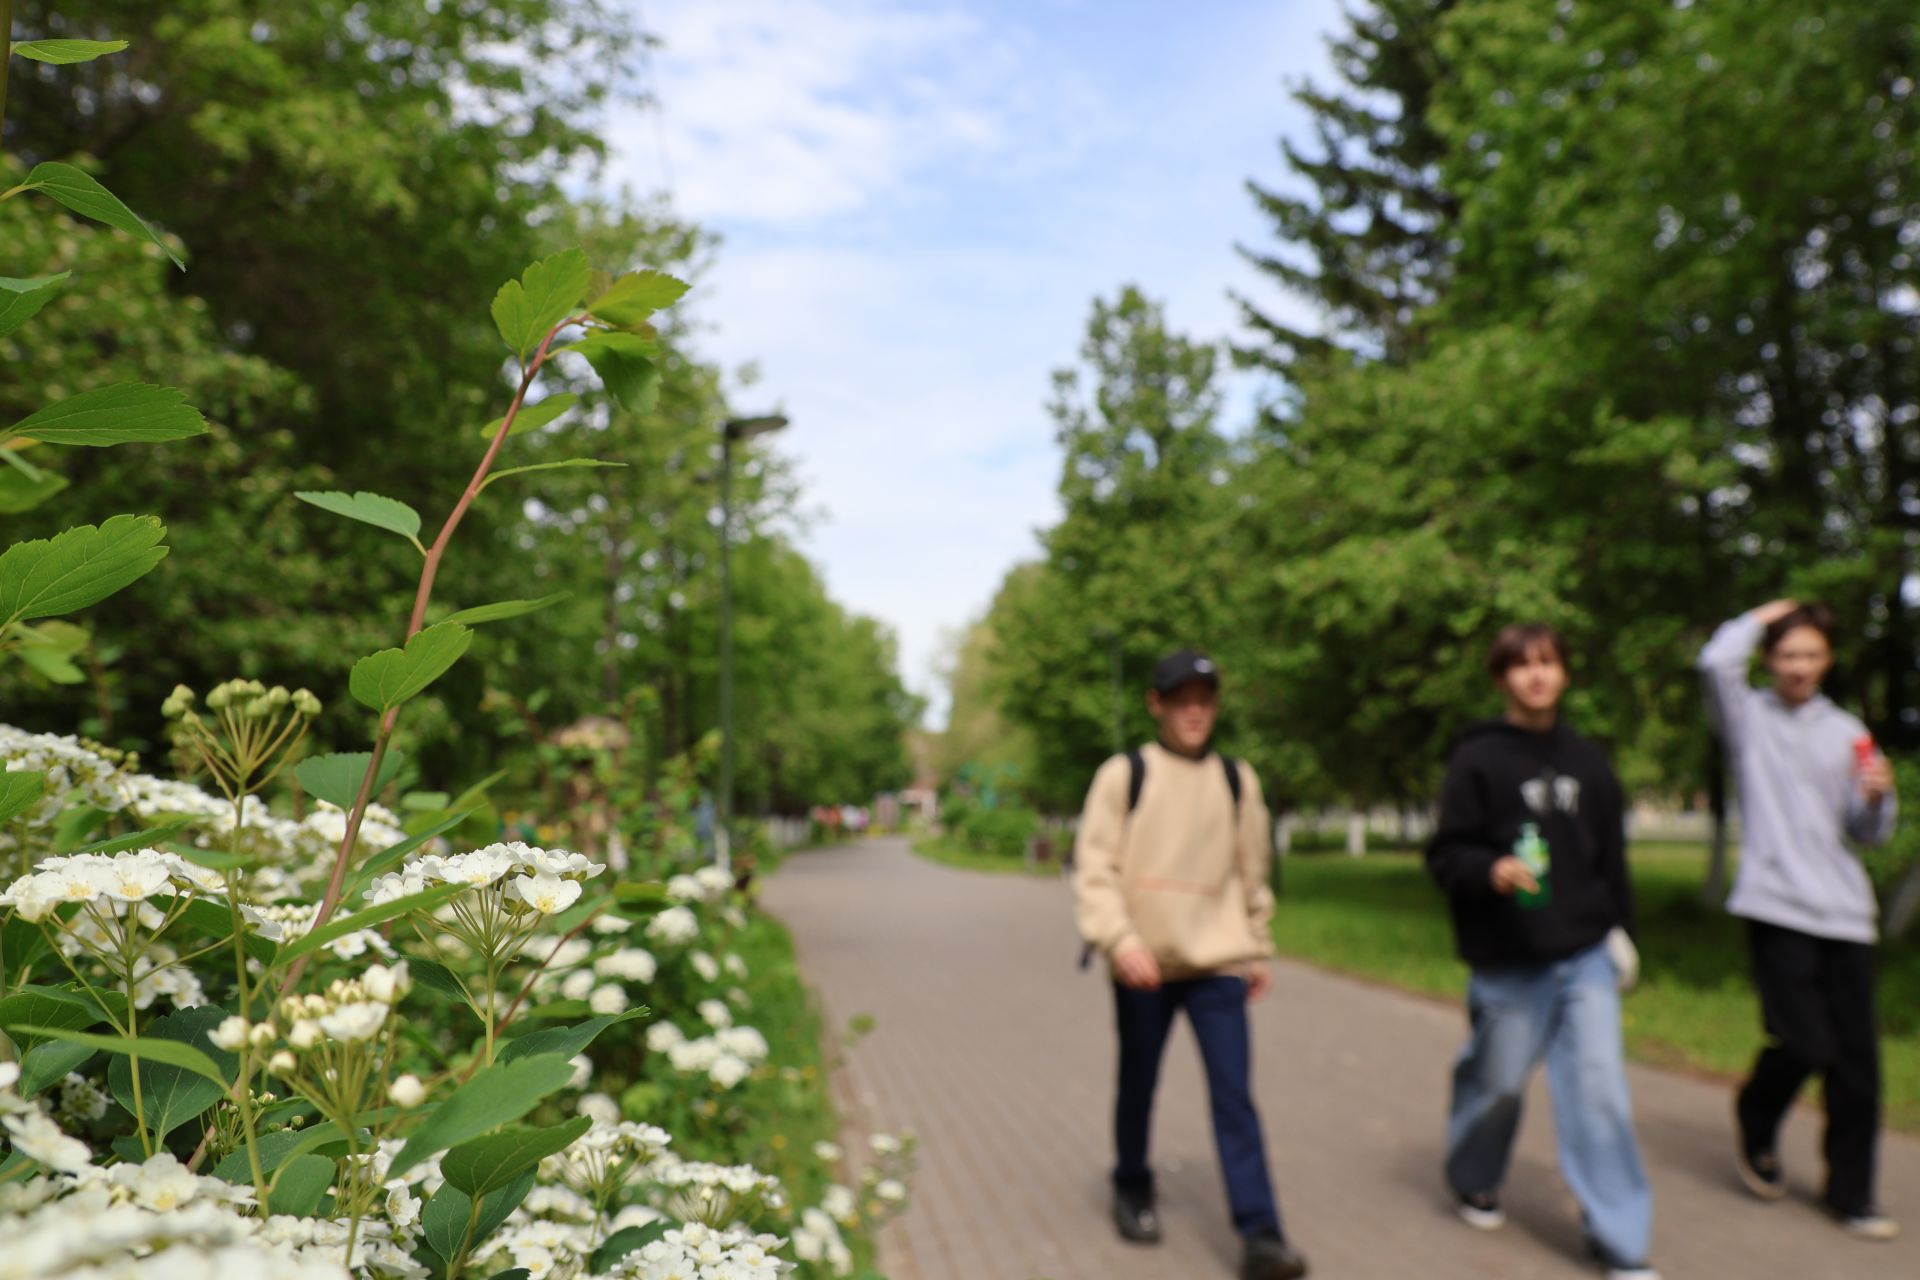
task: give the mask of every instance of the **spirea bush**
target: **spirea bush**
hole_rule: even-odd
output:
[[[380,493],[301,492],[300,501],[407,539],[422,557],[417,590],[398,645],[359,659],[344,691],[292,688],[239,678],[167,698],[173,777],[81,738],[0,727],[0,1277],[628,1277],[717,1280],[852,1273],[848,1234],[899,1210],[912,1145],[879,1134],[857,1177],[839,1149],[823,1143],[820,1203],[797,1204],[778,1179],[751,1166],[704,1159],[775,1084],[732,940],[748,920],[732,878],[709,867],[642,884],[579,852],[524,843],[459,841],[470,811],[459,804],[409,824],[376,802],[402,765],[390,742],[405,707],[469,652],[478,626],[535,612],[551,597],[435,611],[434,581],[464,515],[494,483],[553,467],[610,465],[594,459],[504,467],[514,432],[549,421],[573,402],[542,381],[563,352],[582,358],[616,402],[644,406],[655,382],[653,314],[686,290],[661,272],[599,273],[576,248],[542,260],[499,290],[491,310],[515,372],[505,414],[483,430],[474,474],[429,541],[416,508]],[[158,518],[115,514],[0,553],[0,650],[48,681],[74,679],[85,632],[61,619],[134,582],[167,554]],[[177,391],[132,385],[72,395],[0,431],[0,507],[25,511],[67,487],[36,445],[94,446],[186,440],[206,425]],[[77,166],[49,162],[0,183],[0,201],[35,194],[147,241],[180,263],[180,253]],[[0,337],[26,323],[68,280],[66,273],[0,278]],[[368,751],[308,756],[307,731],[328,704],[367,723]],[[120,42],[16,42],[8,54],[57,65],[117,53]]]

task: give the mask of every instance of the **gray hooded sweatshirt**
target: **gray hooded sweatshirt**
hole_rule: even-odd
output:
[[[1743,835],[1739,873],[1726,907],[1732,914],[1826,938],[1866,944],[1876,941],[1878,913],[1869,877],[1845,843],[1883,844],[1894,831],[1897,807],[1892,795],[1873,806],[1865,802],[1856,775],[1855,742],[1868,733],[1860,721],[1820,694],[1798,707],[1749,683],[1749,667],[1766,628],[1749,613],[1719,627],[1698,657],[1714,719],[1724,741],[1740,795]]]

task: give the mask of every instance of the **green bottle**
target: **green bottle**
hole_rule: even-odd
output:
[[[1550,851],[1548,844],[1541,836],[1537,824],[1527,823],[1522,826],[1520,835],[1512,850],[1539,883],[1539,890],[1531,892],[1523,890],[1516,892],[1517,903],[1524,908],[1539,908],[1551,900],[1551,889],[1549,881]]]

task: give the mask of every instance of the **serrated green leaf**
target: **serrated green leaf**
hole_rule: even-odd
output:
[[[608,392],[627,409],[636,412],[645,412],[657,397],[659,378],[658,365],[652,357],[656,344],[632,333],[597,331],[563,349],[584,356],[601,379]]]
[[[64,271],[53,275],[25,278],[0,277],[0,337],[13,332],[29,320],[57,294],[71,273]]]
[[[519,280],[506,282],[496,294],[491,310],[498,330],[508,347],[524,360],[557,324],[572,314],[582,299],[590,279],[591,266],[584,252],[574,247],[543,259],[529,266]]]
[[[591,1256],[589,1268],[593,1274],[610,1274],[620,1260],[636,1250],[663,1238],[676,1224],[668,1219],[662,1218],[641,1226],[626,1227],[609,1235],[595,1250]]]
[[[433,1110],[411,1134],[393,1161],[387,1176],[395,1177],[435,1154],[523,1116],[543,1098],[565,1086],[574,1071],[569,1061],[549,1055],[539,1055],[519,1061],[493,1064],[481,1070]]]
[[[226,1082],[214,1060],[205,1053],[191,1045],[153,1036],[130,1037],[90,1033],[38,1026],[23,1026],[18,1029],[24,1033],[89,1047],[118,1055],[137,1057],[144,1062],[165,1064],[225,1087]]]
[[[36,771],[22,770],[0,772],[0,823],[9,820],[36,804],[44,793],[45,775]]]
[[[362,522],[403,536],[424,552],[418,539],[422,518],[411,506],[399,500],[365,490],[349,494],[337,491],[296,491],[294,495],[299,500],[350,519]]]
[[[44,468],[32,468],[30,472],[15,465],[0,466],[0,514],[10,515],[23,513],[40,505],[69,486],[65,478]],[[18,453],[11,448],[0,448],[0,461],[20,461]]]
[[[438,884],[417,893],[372,906],[350,915],[333,917],[325,924],[278,949],[277,964],[288,964],[345,935],[417,911],[429,912],[450,899],[468,891],[468,886],[456,884]]]
[[[41,409],[14,424],[8,434],[52,444],[79,446],[106,446],[127,443],[156,443],[191,437],[208,431],[204,416],[186,401],[185,394],[174,388],[138,383],[124,383],[80,393]]]
[[[449,1150],[439,1164],[445,1181],[477,1200],[504,1186],[548,1156],[566,1149],[591,1127],[591,1118],[581,1116],[560,1125],[543,1128],[515,1125],[504,1126],[499,1131],[463,1142]]]
[[[228,1082],[238,1069],[238,1057],[211,1045],[210,1034],[229,1014],[218,1006],[204,1005],[177,1011],[146,1023],[144,1034],[139,1039],[140,1106],[148,1125],[160,1138],[209,1109],[228,1095]],[[108,1069],[109,1090],[129,1113],[134,1113],[133,1073],[136,1065],[131,1057],[121,1056]],[[199,1057],[197,1065],[187,1057],[164,1057],[152,1050],[161,1045]]]
[[[499,1054],[497,1060],[504,1062],[545,1054],[552,1054],[569,1059],[586,1050],[601,1033],[613,1025],[647,1016],[647,1009],[635,1009],[616,1015],[603,1015],[572,1027],[544,1029],[512,1040]]]
[[[549,395],[540,400],[523,404],[515,417],[510,435],[538,429],[551,423],[573,408],[578,403],[578,396],[570,392]],[[493,420],[480,430],[480,436],[490,439],[498,433],[505,420],[505,415]]]
[[[26,189],[39,190],[76,213],[137,236],[142,236],[162,248],[177,267],[184,269],[185,261],[157,233],[108,190],[85,172],[71,165],[58,162],[43,162],[30,171],[22,186]]]
[[[372,758],[372,752],[336,753],[306,759],[294,767],[295,778],[308,793],[343,810],[350,810],[357,801],[359,791]],[[385,754],[371,794],[376,796],[395,778],[407,759],[404,753],[389,749]]]
[[[100,1022],[104,1015],[96,1003],[69,989],[29,984],[19,991],[0,1000],[0,1027],[23,1049],[48,1042],[48,1037],[23,1030],[29,1027],[46,1027],[67,1030],[83,1030]]]
[[[127,40],[102,41],[79,39],[41,39],[11,43],[10,50],[12,54],[44,63],[62,65],[84,62],[122,51],[130,46]]]
[[[663,272],[649,269],[618,276],[606,291],[589,304],[588,309],[591,314],[609,323],[622,326],[644,322],[653,313],[679,300],[689,290],[689,285]]]
[[[541,610],[569,597],[572,593],[567,590],[532,599],[507,600],[457,611],[443,621],[474,625],[513,618]]]
[[[49,538],[16,543],[0,555],[0,635],[18,622],[66,613],[95,604],[149,572],[168,552],[160,542],[166,529],[155,517],[124,515],[109,519],[99,526],[81,525]]]
[[[350,672],[349,691],[362,704],[382,713],[418,695],[449,669],[469,647],[473,632],[460,623],[442,622],[412,635],[403,648],[385,649],[356,662]]]
[[[624,468],[629,464],[591,459],[571,459],[509,468],[491,473],[481,484],[482,490],[496,481],[505,477],[528,473],[561,469],[584,468]]]

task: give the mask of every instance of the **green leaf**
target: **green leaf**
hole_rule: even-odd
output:
[[[20,626],[13,635],[16,656],[42,677],[56,684],[80,683],[86,679],[86,673],[73,661],[90,643],[91,637],[85,629],[57,620],[51,620],[39,626]]]
[[[51,953],[47,938],[38,925],[9,914],[4,920],[0,920],[0,962],[4,962],[5,972],[9,981],[18,981],[29,973],[30,969],[43,957]]]
[[[442,903],[468,890],[467,886],[456,884],[439,884],[417,893],[372,906],[354,914],[330,919],[328,923],[288,943],[278,950],[278,963],[287,964],[345,935],[415,911],[430,911]]]
[[[534,472],[574,468],[625,468],[630,464],[592,459],[571,459],[545,463],[524,465],[493,472],[481,483],[482,490],[497,480],[510,476]]]
[[[183,905],[176,900],[167,909],[177,912],[177,920],[167,931],[170,936],[178,929],[189,936],[203,936],[213,941],[225,963],[232,965],[231,943],[233,928],[231,909],[225,902],[202,898],[192,898]],[[248,928],[242,928],[242,944],[249,955],[270,967],[279,953],[278,944]]]
[[[86,1063],[96,1053],[94,1049],[81,1045],[53,1041],[40,1044],[24,1053],[20,1061],[20,1075],[15,1087],[21,1097],[31,1097],[63,1079]]]
[[[44,791],[45,775],[39,772],[22,770],[0,773],[0,823],[8,820],[27,810],[39,801]]]
[[[12,54],[44,63],[62,65],[84,62],[122,51],[130,46],[127,40],[42,39],[14,42],[9,46]]]
[[[411,1134],[391,1164],[387,1177],[394,1178],[435,1154],[523,1116],[543,1098],[565,1086],[574,1071],[568,1060],[548,1055],[539,1055],[519,1061],[496,1063],[481,1070],[431,1112]]]
[[[364,705],[384,713],[417,695],[452,667],[471,643],[472,632],[460,623],[442,622],[414,634],[402,648],[386,649],[357,661],[351,670],[349,685],[351,694]],[[4,568],[4,558],[0,558],[0,568]]]
[[[433,991],[458,1003],[473,1007],[469,994],[452,971],[437,961],[414,956],[409,958],[409,970],[417,985]]]
[[[184,269],[185,261],[157,233],[93,178],[74,166],[58,162],[44,162],[31,169],[22,187],[40,190],[74,212],[137,236],[143,236],[162,248],[177,266]]]
[[[263,1173],[270,1175],[282,1164],[300,1154],[300,1147],[320,1144],[308,1140],[316,1138],[324,1140],[326,1131],[311,1129],[307,1130],[281,1129],[258,1134],[255,1145]],[[211,1171],[211,1175],[236,1185],[252,1185],[251,1163],[244,1144],[221,1160]]]
[[[52,444],[80,446],[106,446],[127,443],[158,443],[204,434],[208,429],[205,419],[179,389],[140,383],[122,383],[77,394],[39,410],[14,424],[9,434]]]
[[[424,553],[418,538],[422,523],[420,515],[408,504],[370,491],[357,491],[352,494],[336,491],[296,491],[294,496],[300,500],[342,516],[399,534]]]
[[[62,614],[93,605],[149,572],[168,553],[161,541],[166,529],[154,516],[114,516],[99,526],[81,525],[49,538],[16,543],[0,555],[0,635],[20,621]]]
[[[473,1198],[482,1199],[493,1191],[508,1184],[523,1172],[536,1168],[540,1160],[567,1148],[591,1127],[591,1118],[582,1115],[562,1124],[545,1128],[511,1125],[453,1147],[440,1161],[444,1180]]]
[[[451,1262],[465,1244],[472,1199],[456,1188],[443,1184],[428,1201],[422,1212],[421,1229],[429,1245],[446,1261]],[[470,1244],[475,1246],[487,1239],[523,1201],[534,1184],[536,1173],[529,1170],[507,1186],[497,1190],[482,1200]]]
[[[150,1130],[162,1138],[228,1096],[230,1078],[237,1072],[238,1057],[213,1047],[208,1035],[228,1016],[228,1010],[207,1005],[177,1011],[147,1023],[144,1034],[132,1043],[137,1045],[141,1108]],[[121,1056],[108,1069],[109,1091],[131,1115],[134,1111],[133,1073],[136,1064],[131,1057]],[[158,1052],[162,1045],[169,1053]]]
[[[0,514],[13,515],[33,509],[70,485],[64,477],[43,468],[35,468],[32,476],[15,466],[0,467]],[[13,449],[0,449],[0,459],[18,459],[18,454]]]
[[[506,282],[495,295],[491,310],[497,329],[509,348],[524,361],[553,327],[574,312],[586,290],[591,276],[591,265],[582,249],[570,248],[530,265],[519,280]]]
[[[502,601],[457,611],[442,621],[473,625],[518,617],[547,608],[570,596],[571,591],[561,591],[534,599],[518,599]]]
[[[571,1027],[544,1029],[511,1041],[498,1055],[498,1061],[508,1062],[534,1056],[553,1054],[568,1060],[587,1049],[602,1031],[613,1025],[646,1016],[648,1010],[636,1009],[617,1015],[603,1015]]]
[[[588,313],[611,324],[624,326],[642,323],[655,312],[679,300],[689,290],[689,285],[663,272],[650,269],[617,277],[608,289],[588,305]]]
[[[584,356],[600,377],[608,392],[625,407],[634,412],[646,412],[656,397],[659,379],[659,367],[651,357],[656,348],[654,343],[631,333],[598,331],[562,349]]]
[[[308,793],[345,811],[351,811],[373,756],[370,752],[328,754],[303,760],[294,769],[296,779]],[[376,796],[396,777],[406,760],[404,753],[390,749],[385,754],[371,794]]]
[[[187,821],[178,821],[103,839],[72,850],[75,854],[109,854],[149,847],[157,847],[192,824]]]
[[[72,989],[29,984],[16,993],[0,1000],[0,1025],[23,1050],[47,1042],[48,1036],[21,1030],[26,1027],[44,1027],[65,1030],[82,1030],[100,1022],[105,1017],[99,1006]]]
[[[53,275],[25,278],[0,277],[0,337],[13,332],[29,320],[55,296],[64,282],[70,278],[70,273],[64,271]]]
[[[570,391],[550,395],[531,403],[524,402],[515,416],[511,434],[539,429],[558,419],[577,404],[578,396]],[[481,436],[490,439],[498,433],[505,421],[504,415],[491,421],[479,431]]]
[[[336,1170],[335,1161],[321,1155],[303,1154],[289,1159],[274,1175],[268,1198],[268,1213],[308,1217],[314,1213],[333,1181]]]
[[[661,1218],[644,1225],[624,1228],[609,1235],[592,1254],[589,1267],[590,1272],[597,1275],[611,1273],[619,1261],[631,1253],[663,1238],[676,1224],[669,1219]]]

